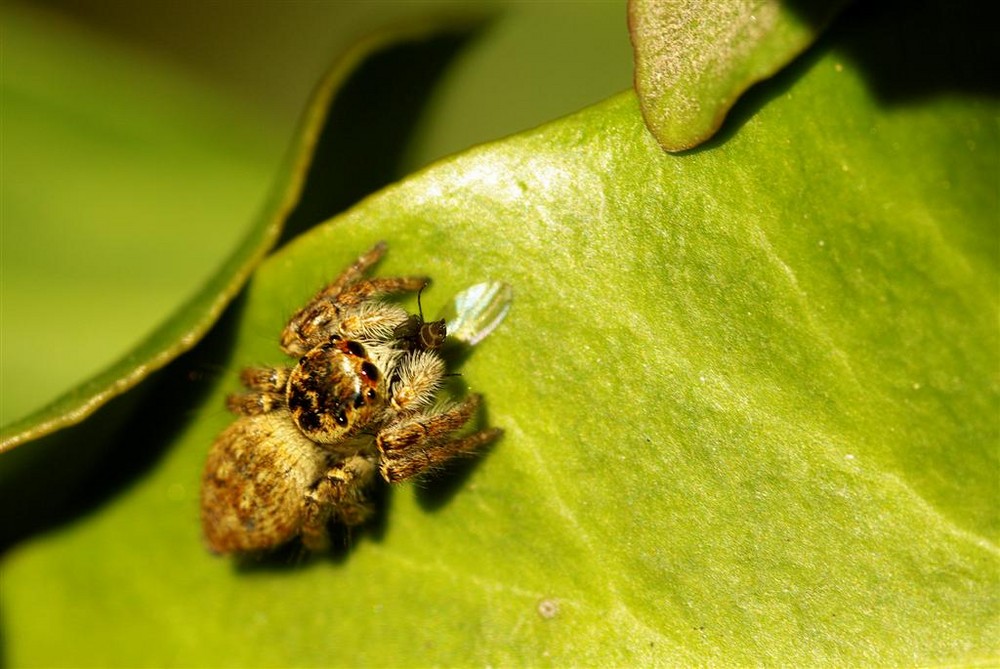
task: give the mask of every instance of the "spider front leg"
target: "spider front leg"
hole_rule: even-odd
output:
[[[353,455],[331,467],[319,481],[308,491],[304,500],[304,511],[301,532],[302,542],[309,550],[321,550],[326,548],[329,542],[327,526],[331,518],[349,527],[362,524],[370,517],[374,509],[366,494],[366,490],[374,479],[375,471],[374,456]]]
[[[252,392],[230,395],[227,399],[227,407],[233,413],[246,416],[257,415],[270,412],[285,404],[285,395],[290,369],[283,367],[252,367],[243,369],[240,377],[243,385]]]
[[[345,287],[361,279],[369,268],[381,259],[388,247],[383,240],[361,255],[361,256],[332,282],[323,288],[301,309],[292,317],[282,332],[280,343],[282,349],[291,356],[298,357],[312,348],[316,340],[321,339],[320,332],[324,327],[337,319],[335,301]]]
[[[439,356],[431,352],[423,351],[409,354],[400,361],[395,372],[390,380],[390,408],[401,414],[412,413],[428,405],[432,402],[445,374],[445,365]]]
[[[391,325],[384,322],[386,317],[383,309],[369,309],[367,313],[361,308],[368,302],[384,295],[418,291],[429,282],[426,277],[410,277],[363,279],[364,273],[383,256],[386,250],[386,243],[380,242],[362,255],[336,279],[318,292],[308,303],[291,318],[281,334],[280,343],[282,349],[291,356],[298,358],[334,334],[351,337],[362,336],[371,332],[379,332],[388,327],[390,332],[399,318],[405,319],[405,313],[400,309],[402,316],[394,315]]]
[[[387,482],[396,483],[436,468],[457,457],[471,455],[500,436],[503,432],[498,428],[492,428],[452,440],[451,435],[467,423],[480,404],[480,396],[472,395],[463,402],[441,412],[432,414],[417,413],[388,425],[377,435],[376,444],[380,454],[380,473]]]

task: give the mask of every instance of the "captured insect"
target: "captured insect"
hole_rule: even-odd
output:
[[[329,544],[328,528],[333,521],[351,527],[364,523],[375,510],[369,495],[377,476],[392,484],[428,472],[455,458],[475,453],[501,435],[499,427],[460,435],[482,401],[479,395],[441,405],[434,402],[447,370],[438,350],[448,338],[471,347],[493,331],[506,315],[513,293],[508,285],[500,283],[478,284],[460,293],[446,308],[447,317],[425,323],[418,294],[429,283],[425,277],[365,278],[366,273],[384,254],[387,246],[382,241],[361,256],[290,319],[279,337],[282,350],[299,361],[292,366],[247,368],[240,375],[247,392],[228,397],[228,408],[239,417],[212,443],[202,479],[201,517],[208,548],[219,553],[270,550],[298,536],[306,548],[319,551]],[[385,297],[417,291],[419,314],[411,315]]]
[[[440,320],[445,322],[445,328],[451,340],[473,347],[494,331],[505,318],[512,302],[513,292],[511,285],[501,282],[486,282],[473,285],[457,294],[444,308],[439,316]]]
[[[441,319],[431,322],[424,321],[422,305],[420,300],[423,288],[417,293],[418,313],[409,315],[405,321],[394,328],[392,338],[410,350],[439,350],[445,341],[447,336],[447,330],[445,320]]]
[[[411,350],[436,350],[441,348],[447,340],[470,347],[476,345],[492,332],[505,318],[512,300],[512,287],[504,282],[486,282],[471,286],[457,294],[442,310],[437,320],[430,322],[424,321],[420,295],[418,291],[418,314],[409,315],[407,320],[394,329],[394,337],[410,346]]]

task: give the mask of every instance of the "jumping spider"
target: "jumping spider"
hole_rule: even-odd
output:
[[[455,433],[468,423],[481,401],[478,395],[434,409],[435,396],[445,374],[445,364],[435,350],[444,342],[445,321],[427,322],[380,298],[394,294],[420,291],[429,281],[423,277],[365,278],[365,272],[385,254],[386,245],[380,242],[356,261],[291,318],[280,337],[282,351],[299,359],[293,367],[246,368],[240,377],[248,392],[228,397],[228,408],[239,417],[214,440],[202,479],[201,516],[208,547],[218,553],[257,551],[275,547],[299,536],[307,549],[321,550],[329,543],[328,526],[332,520],[351,527],[365,522],[374,511],[367,494],[377,475],[391,483],[407,480],[462,455],[473,453],[498,437],[502,430],[491,428],[456,438]]]

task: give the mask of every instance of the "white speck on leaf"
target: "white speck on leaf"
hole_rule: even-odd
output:
[[[553,618],[559,613],[559,605],[557,600],[548,598],[540,601],[537,607],[538,614],[544,619],[548,620]]]

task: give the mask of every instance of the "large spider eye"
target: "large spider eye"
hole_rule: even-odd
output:
[[[347,425],[348,421],[346,414],[343,410],[339,410],[334,418],[338,425],[342,426],[342,427]]]
[[[367,357],[366,351],[363,345],[356,341],[351,340],[346,343],[346,347],[351,354],[360,357]]]
[[[378,382],[379,374],[377,367],[372,363],[366,360],[361,366],[361,371],[362,375],[375,382]]]

